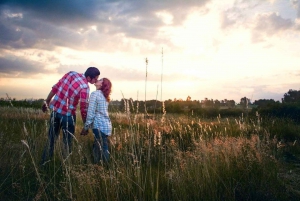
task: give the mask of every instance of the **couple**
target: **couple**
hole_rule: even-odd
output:
[[[108,141],[107,137],[111,135],[112,125],[108,113],[108,105],[110,101],[110,96],[112,84],[109,79],[105,78],[98,80],[100,72],[96,67],[89,67],[84,74],[82,74],[72,71],[66,74],[54,85],[42,107],[43,112],[48,111],[48,105],[51,110],[50,123],[48,134],[48,141],[43,152],[41,164],[43,165],[53,157],[55,143],[59,135],[61,128],[63,132],[63,142],[64,146],[63,151],[63,157],[67,158],[72,151],[72,139],[74,136],[76,120],[76,110],[79,100],[80,102],[80,107],[81,115],[84,125],[80,135],[88,135],[88,129],[92,128],[94,136],[93,152],[94,158],[94,163],[98,163],[102,158],[102,161],[108,163],[109,161]],[[96,85],[96,91],[92,92],[89,101],[89,87],[88,83]]]

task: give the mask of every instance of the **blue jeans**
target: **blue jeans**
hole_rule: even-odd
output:
[[[43,152],[41,165],[42,164],[51,159],[53,156],[54,149],[55,143],[59,135],[61,129],[63,132],[63,144],[64,142],[63,151],[63,155],[64,159],[71,153],[72,145],[72,140],[75,130],[76,119],[76,115],[70,116],[63,115],[59,113],[53,111],[52,113],[51,111],[50,121],[50,125],[48,133],[48,140]]]
[[[109,137],[104,133],[97,129],[93,129],[94,139],[93,149],[94,163],[97,164],[101,160],[106,163],[108,163],[110,159],[108,148],[108,141],[107,137]],[[101,138],[100,136],[101,134]]]

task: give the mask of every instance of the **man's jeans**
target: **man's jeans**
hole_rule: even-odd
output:
[[[94,163],[96,164],[101,160],[105,163],[107,164],[109,162],[110,158],[108,148],[108,141],[107,137],[109,137],[104,133],[97,129],[93,129],[94,139],[93,149]]]
[[[63,153],[62,153],[64,160],[71,153],[72,145],[72,140],[75,131],[76,115],[70,116],[63,115],[59,113],[55,112],[51,112],[50,122],[50,126],[48,134],[48,141],[44,149],[41,165],[42,164],[51,159],[53,156],[54,149],[55,143],[60,133],[60,129],[62,129],[63,133]]]

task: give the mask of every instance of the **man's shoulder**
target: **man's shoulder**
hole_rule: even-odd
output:
[[[87,79],[85,78],[84,74],[75,72],[76,71],[71,71],[69,72],[72,77],[74,77],[75,82],[79,83],[82,88],[89,88]]]
[[[69,71],[68,74],[71,75],[76,76],[80,76],[80,77],[84,75],[81,73],[80,73],[73,71]]]
[[[80,77],[80,74],[74,71],[70,71],[64,75],[63,78],[69,79],[73,79],[75,77]]]
[[[78,74],[78,73],[74,71],[70,71],[65,74],[67,75],[73,75]]]

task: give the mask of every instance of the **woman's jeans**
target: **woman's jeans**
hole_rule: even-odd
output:
[[[108,141],[107,137],[109,137],[104,133],[97,129],[93,129],[94,137],[93,151],[94,161],[95,164],[99,163],[100,159],[101,160],[105,163],[108,163],[110,159],[108,148]]]
[[[50,125],[48,133],[48,141],[44,149],[41,165],[42,164],[51,159],[53,156],[54,149],[55,143],[60,133],[61,128],[63,132],[63,150],[62,154],[64,159],[66,159],[71,152],[72,146],[72,139],[74,135],[75,129],[76,119],[76,115],[70,116],[63,115],[59,113],[53,111],[51,114],[50,121]]]

